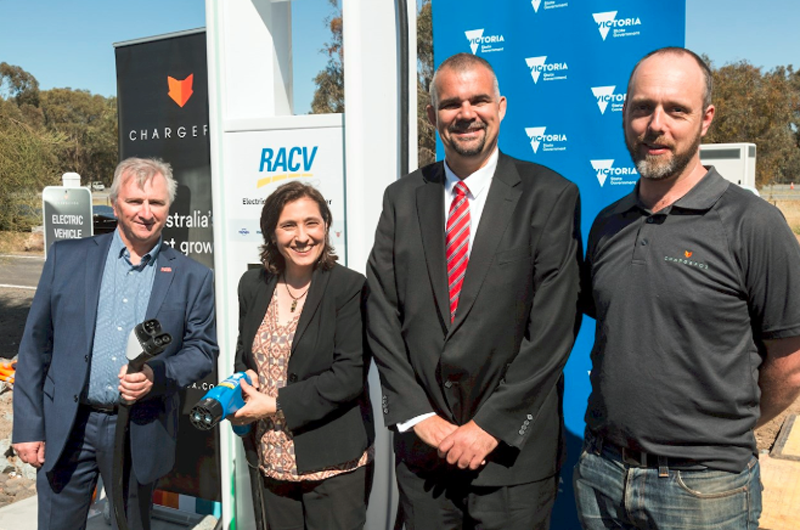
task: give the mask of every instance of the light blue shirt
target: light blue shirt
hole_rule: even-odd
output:
[[[143,256],[139,264],[134,266],[131,262],[129,250],[125,246],[117,230],[115,231],[111,242],[101,280],[100,291],[90,368],[89,381],[84,391],[81,402],[93,405],[111,406],[119,403],[118,378],[119,369],[127,363],[126,350],[129,334],[136,325],[144,321],[155,276],[156,259],[162,242],[160,238],[154,248]]]

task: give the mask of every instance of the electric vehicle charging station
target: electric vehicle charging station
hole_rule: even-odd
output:
[[[363,273],[372,244],[386,186],[416,166],[416,148],[410,149],[409,137],[416,143],[416,3],[403,1],[379,2],[372,0],[343,0],[345,85],[345,114],[294,116],[292,99],[291,0],[206,0],[211,160],[214,224],[217,326],[220,349],[218,372],[226,376],[232,371],[238,330],[238,280],[248,267],[259,266],[259,245],[264,241],[258,225],[263,201],[277,186],[293,178],[316,186],[329,202],[334,219],[330,237],[343,265]],[[254,520],[247,465],[241,444],[230,428],[220,430],[222,528],[253,528]],[[393,473],[393,451],[390,437],[378,408],[375,417],[376,440],[375,477],[366,528],[392,528],[397,501]],[[380,403],[380,385],[374,365],[369,376],[372,403]]]

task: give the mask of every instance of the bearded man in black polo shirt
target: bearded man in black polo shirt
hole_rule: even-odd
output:
[[[800,246],[781,213],[767,202],[723,179],[714,169],[700,164],[699,144],[714,119],[711,71],[696,54],[681,48],[663,48],[648,55],[635,66],[629,82],[623,117],[626,144],[641,177],[633,192],[600,212],[593,225],[586,254],[586,313],[597,319],[585,446],[573,476],[579,517],[585,529],[625,528],[670,529],[683,528],[725,530],[757,528],[761,509],[761,488],[754,429],[777,415],[800,394]]]

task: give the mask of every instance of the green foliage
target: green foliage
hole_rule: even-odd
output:
[[[22,113],[11,103],[0,99],[0,231],[28,231],[33,226],[41,224],[41,198],[38,194],[45,186],[59,184],[59,175],[55,153],[64,140],[59,135],[29,126],[19,119]]]
[[[432,10],[430,0],[423,0],[417,18],[417,45],[418,67],[417,94],[418,158],[418,165],[422,167],[436,161],[435,127],[428,119],[426,110],[430,100],[428,89],[434,74]]]
[[[65,88],[40,91],[38,81],[29,73],[17,66],[0,63],[0,230],[29,230],[31,226],[40,224],[41,192],[44,186],[60,184],[63,172],[73,171],[80,174],[84,183],[97,180],[110,184],[117,161],[118,145],[116,99],[93,95],[86,91]]]
[[[18,106],[30,105],[34,107],[38,107],[39,101],[39,85],[37,80],[29,73],[18,66],[10,65],[2,61],[0,64],[0,97],[7,99],[13,99]]]
[[[718,68],[712,68],[714,80],[713,102],[717,110],[711,129],[703,141],[707,143],[751,142],[757,145],[757,186],[779,183],[787,183],[798,179],[800,172],[800,154],[798,128],[800,113],[800,80],[791,67],[778,67],[766,73],[744,60]]]
[[[325,68],[313,79],[316,87],[311,105],[311,114],[330,113],[342,113],[344,109],[344,70],[343,47],[343,24],[341,8],[337,4],[337,0],[328,0],[334,11],[325,21],[331,34],[331,41],[320,51],[328,56],[328,61]]]
[[[50,130],[64,135],[69,140],[63,144],[58,154],[62,172],[73,171],[80,174],[83,182],[101,181],[110,186],[118,155],[118,145],[116,99],[90,94],[87,90],[53,89],[41,93],[41,108],[43,113],[45,126]]]

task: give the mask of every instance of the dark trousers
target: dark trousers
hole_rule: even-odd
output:
[[[362,530],[366,522],[366,513],[375,464],[371,463],[351,472],[342,474],[320,481],[288,482],[262,477],[263,510],[269,530]],[[254,494],[254,500],[259,497]]]
[[[464,472],[448,466],[440,466],[425,470],[415,469],[399,459],[396,466],[397,479],[400,496],[400,518],[406,530],[545,530],[549,529],[551,511],[555,501],[558,484],[558,475],[524,484],[497,487],[475,486],[471,484],[474,474]]]
[[[113,503],[111,488],[113,479],[114,443],[117,415],[93,411],[81,405],[75,424],[59,461],[52,472],[46,474],[40,470],[37,474],[38,530],[80,530],[85,528],[92,494],[97,483],[98,474],[103,477],[109,504]],[[149,530],[152,505],[152,495],[155,484],[139,484],[130,470],[128,474],[126,509],[128,525],[132,530]],[[116,522],[111,504],[112,527],[116,530]],[[44,458],[48,458],[46,444]],[[126,461],[130,463],[129,451]]]

